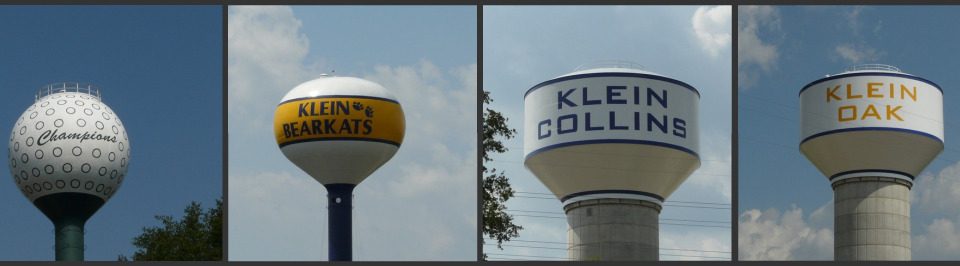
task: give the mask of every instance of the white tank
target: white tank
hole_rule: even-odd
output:
[[[697,90],[684,82],[654,73],[628,68],[595,68],[566,74],[541,83],[528,90],[524,97],[524,165],[531,171],[566,205],[579,201],[604,198],[637,199],[661,204],[700,165],[699,154],[698,104],[700,96]]]
[[[943,93],[940,87],[927,79],[904,73],[893,67],[880,65],[853,68],[849,71],[816,80],[803,87],[799,94],[801,105],[801,151],[832,183],[849,178],[864,176],[897,178],[910,183],[944,148],[943,121]]]
[[[42,88],[38,93],[35,101],[17,120],[10,137],[8,159],[12,175],[20,191],[32,202],[45,196],[68,192],[90,195],[106,201],[118,190],[126,175],[130,160],[130,143],[120,118],[105,104],[101,102],[99,90],[91,85],[72,83],[57,83]]]
[[[396,153],[402,142],[405,130],[403,110],[394,96],[379,84],[359,78],[324,76],[299,85],[286,94],[276,109],[274,121],[274,130],[277,143],[285,156],[301,169],[323,184],[358,184],[386,162]]]

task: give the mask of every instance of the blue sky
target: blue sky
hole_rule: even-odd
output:
[[[960,147],[953,141],[960,136],[960,125],[952,124],[960,114],[960,108],[949,103],[960,101],[960,96],[949,92],[960,84],[960,77],[955,72],[960,66],[960,56],[956,52],[956,25],[960,25],[960,8],[939,6],[871,6],[865,7],[843,6],[780,6],[776,7],[741,7],[739,18],[739,108],[740,142],[739,206],[741,235],[745,232],[757,232],[769,238],[762,242],[740,240],[741,259],[832,259],[833,193],[827,180],[799,151],[799,99],[796,95],[802,86],[827,74],[837,74],[852,65],[864,63],[880,63],[893,65],[908,73],[923,77],[937,83],[945,90],[944,107],[946,149],[919,176],[912,191],[912,214],[913,256],[914,260],[957,259],[960,246],[960,234],[956,228],[960,215],[956,207],[960,199]],[[783,252],[761,255],[761,251],[774,246],[782,248]]]
[[[89,82],[100,86],[103,99],[122,119],[132,143],[132,160],[125,183],[108,203],[86,223],[86,260],[116,260],[119,254],[130,255],[134,250],[132,239],[140,233],[142,227],[157,225],[154,215],[173,215],[179,217],[190,201],[198,201],[208,208],[222,195],[222,111],[222,29],[221,8],[217,6],[173,7],[169,6],[118,7],[100,6],[40,7],[0,6],[0,88],[6,101],[0,108],[0,125],[8,129],[33,101],[36,90],[45,84],[61,81]],[[0,260],[54,260],[53,225],[15,187],[8,170],[0,171],[0,222]]]
[[[509,119],[507,124],[523,136],[523,92],[540,82],[574,71],[578,66],[604,60],[627,60],[643,65],[647,71],[655,72],[686,82],[697,88],[702,94],[700,106],[702,166],[669,198],[661,216],[661,260],[686,260],[730,258],[730,205],[731,54],[730,45],[731,13],[729,7],[674,6],[670,7],[646,6],[575,6],[485,6],[483,22],[484,89],[491,92],[494,102],[488,107],[503,113]],[[483,246],[492,260],[535,259],[546,260],[566,258],[567,225],[565,219],[533,217],[538,216],[563,217],[561,204],[523,165],[522,137],[504,141],[510,151],[494,156],[488,167],[504,170],[519,197],[509,200],[508,205],[518,224],[525,226],[517,240],[551,242],[547,243],[511,242],[506,244],[518,246],[536,246],[540,248],[507,247],[498,251],[495,246]],[[715,222],[690,224],[718,226],[714,227],[663,225],[664,219],[682,219]],[[672,201],[708,202],[712,208],[692,208],[678,207]],[[676,249],[711,251],[680,251]]]
[[[326,192],[322,185],[288,161],[277,147],[272,133],[273,113],[281,98],[296,85],[316,78],[323,73],[364,78],[381,84],[395,95],[403,107],[406,121],[406,136],[397,154],[356,188],[354,195],[353,260],[476,260],[476,170],[476,83],[477,19],[475,6],[230,6],[228,18],[229,173],[230,204],[229,208],[230,260],[327,260]]]

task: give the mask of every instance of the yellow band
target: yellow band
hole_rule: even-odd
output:
[[[276,109],[274,121],[274,131],[277,142],[280,147],[291,144],[309,141],[332,140],[356,140],[380,142],[387,143],[399,146],[404,136],[405,125],[403,112],[401,106],[397,102],[386,99],[359,96],[355,97],[350,96],[322,97],[298,99],[281,103]]]

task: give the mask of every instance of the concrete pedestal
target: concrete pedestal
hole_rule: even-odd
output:
[[[858,177],[839,181],[833,184],[835,195],[835,215],[834,258],[838,261],[886,260],[911,260],[910,215],[910,183],[904,180],[884,177]]]
[[[647,201],[628,199],[593,199],[571,203],[564,207],[570,229],[568,231],[568,256],[571,260],[582,261],[613,261],[640,260],[657,261],[659,256],[659,229],[658,218],[661,208],[659,204]]]

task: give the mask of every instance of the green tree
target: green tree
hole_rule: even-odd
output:
[[[216,200],[216,206],[205,211],[201,207],[201,203],[193,202],[185,208],[183,217],[178,220],[171,216],[165,215],[158,215],[154,217],[161,222],[161,226],[144,227],[142,234],[134,238],[133,244],[139,249],[129,258],[121,254],[117,260],[124,261],[132,260],[139,261],[217,261],[222,260],[222,199]]]
[[[513,217],[507,213],[506,201],[514,196],[514,191],[511,187],[508,179],[503,172],[493,168],[488,168],[484,165],[492,161],[491,154],[509,151],[499,138],[509,139],[515,137],[516,130],[510,128],[507,124],[508,119],[498,112],[489,108],[485,108],[482,117],[483,124],[482,139],[482,158],[484,163],[481,167],[483,174],[483,201],[482,205],[483,211],[483,233],[486,237],[497,240],[497,247],[502,249],[502,243],[518,236],[522,226],[514,224]],[[481,100],[484,105],[490,104],[493,100],[487,91],[483,91]],[[482,258],[486,260],[486,252]]]

